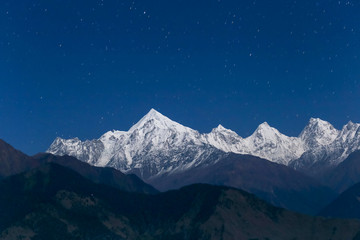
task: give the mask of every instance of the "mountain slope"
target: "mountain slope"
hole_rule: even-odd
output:
[[[360,151],[356,151],[352,153],[347,158],[332,170],[326,173],[322,178],[322,182],[336,191],[340,193],[344,191],[356,183],[360,182]]]
[[[150,180],[148,182],[160,190],[175,189],[187,185],[195,183],[203,183],[233,187],[245,190],[254,194],[272,204],[292,210],[304,213],[315,214],[336,197],[335,193],[328,188],[321,185],[317,182],[309,177],[288,167],[278,164],[256,157],[248,155],[229,154],[213,165],[194,168],[187,171],[166,176],[164,175]]]
[[[9,176],[36,168],[44,164],[44,163],[53,162],[74,170],[83,176],[97,183],[101,183],[107,185],[126,191],[145,193],[154,193],[159,192],[151,186],[145,183],[136,176],[131,174],[127,175],[113,168],[103,168],[95,167],[80,161],[73,157],[67,156],[57,156],[49,154],[38,154],[32,157],[30,157],[15,149],[4,141],[0,140],[0,179]]]
[[[360,183],[357,183],[342,193],[333,201],[320,212],[319,215],[328,217],[347,218],[355,218],[360,219]]]
[[[31,167],[34,167],[39,166],[38,165],[37,161],[32,160],[30,157],[16,149],[4,141],[0,139],[0,179],[8,176],[22,172],[27,170]],[[24,161],[26,161],[26,164],[24,164]]]
[[[124,172],[131,172],[135,173],[143,179],[147,179],[157,174],[181,171],[202,164],[211,164],[217,160],[218,156],[223,154],[223,152],[201,141],[201,136],[199,132],[183,126],[169,119],[153,109],[127,132],[117,131],[107,132],[97,140],[88,141],[82,142],[77,139],[64,140],[59,138],[55,140],[48,150],[48,152],[58,155],[70,155],[96,166],[104,166],[113,167]]]
[[[147,195],[124,192],[102,185],[95,184],[76,173],[59,165],[50,163],[26,173],[10,177],[0,182],[0,191],[4,194],[0,195],[0,239],[17,239],[21,238],[34,239],[208,239],[342,239],[351,239],[358,235],[360,225],[359,221],[327,219],[307,216],[290,212],[270,205],[243,191],[225,187],[219,187],[199,184],[186,187],[176,191],[171,191],[156,195]]]
[[[39,154],[33,157],[33,159],[37,160],[43,164],[46,163],[55,163],[73,170],[78,173],[82,176],[96,183],[104,184],[124,191],[143,193],[154,194],[158,192],[155,188],[145,183],[134,174],[125,174],[113,168],[105,167],[95,167],[83,162],[82,162],[75,158],[70,156],[57,156],[50,154]]]
[[[328,144],[322,145],[316,145],[316,144],[307,151],[298,159],[290,161],[289,166],[315,177],[321,176],[331,169],[335,167],[343,161],[353,152],[360,149],[360,124],[349,122],[338,133],[336,137],[334,138],[335,134],[328,139],[335,139]],[[330,130],[335,133],[337,131]]]
[[[328,122],[322,120],[318,118],[311,118],[308,124],[303,130],[300,134],[299,137],[305,144],[307,146],[311,148],[316,148],[321,146],[325,146],[334,141],[338,135],[339,135],[340,131],[336,129]]]
[[[9,177],[3,180],[0,184],[0,190],[3,193],[0,198],[0,228],[2,232],[1,239],[16,239],[22,236],[26,236],[30,239],[93,239],[98,238],[123,239],[116,235],[112,230],[107,228],[104,222],[113,215],[109,212],[106,207],[108,205],[95,197],[106,193],[108,197],[116,190],[102,185],[97,185],[82,177],[78,174],[57,164],[50,163],[22,174]],[[116,218],[121,223],[127,219]]]
[[[204,134],[173,121],[152,108],[142,119],[127,131],[109,131],[98,139],[82,141],[77,138],[71,139],[64,139],[58,138],[52,143],[47,152],[57,155],[70,155],[92,165],[113,167],[124,172],[134,173],[143,179],[147,180],[162,174],[168,175],[196,167],[214,164],[228,152],[253,155],[292,167],[307,174],[315,176],[323,173],[339,164],[351,153],[360,148],[360,124],[348,123],[341,131],[337,130],[329,123],[317,118],[311,118],[308,124],[298,137],[288,137],[266,123],[260,124],[253,134],[246,138],[241,137],[233,131],[225,128],[220,125],[209,133]]]
[[[211,133],[202,135],[204,143],[211,145],[223,151],[241,154],[248,154],[268,159],[271,161],[287,165],[289,160],[299,158],[304,151],[302,142],[297,138],[285,136],[276,129],[270,126],[265,122],[260,124],[253,134],[246,138],[242,138],[234,132],[219,125],[217,128],[213,129]]]

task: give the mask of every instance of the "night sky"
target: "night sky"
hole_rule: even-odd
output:
[[[152,108],[180,123],[202,132],[209,132],[220,123],[245,137],[251,134],[259,124],[265,121],[285,134],[296,137],[311,117],[319,117],[332,123],[336,128],[340,128],[350,120],[360,123],[360,1],[312,1],[266,0],[258,1],[220,0],[172,1],[58,0],[20,1],[2,0],[0,8],[0,137],[25,153],[32,154],[46,150],[55,137],[89,139],[98,138],[105,132],[112,129],[127,130]]]

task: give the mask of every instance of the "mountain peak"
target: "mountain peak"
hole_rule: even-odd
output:
[[[316,125],[323,126],[327,126],[331,125],[332,126],[330,123],[319,118],[315,118],[311,117],[309,121],[308,125]]]
[[[255,131],[255,132],[259,133],[260,132],[277,132],[277,130],[269,125],[267,122],[264,122],[260,124]]]
[[[330,123],[319,118],[310,118],[308,125],[305,128],[303,132],[306,131],[310,131],[314,132],[319,131],[328,131],[335,132],[337,131]],[[303,134],[302,132],[301,134]]]
[[[231,131],[231,130],[226,128],[220,124],[219,125],[211,131],[216,132],[224,132]]]
[[[263,128],[271,128],[269,124],[265,121],[266,122],[261,123],[258,127]]]
[[[129,132],[131,132],[137,129],[138,129],[142,128],[145,124],[152,123],[156,125],[164,127],[164,125],[167,125],[166,122],[174,122],[159,112],[152,108],[151,108],[149,112],[143,117],[134,125],[130,128]]]
[[[298,137],[286,136],[266,122],[261,123],[251,135],[243,138],[233,131],[220,124],[209,133],[202,134],[197,131],[173,121],[153,108],[127,131],[110,131],[106,133],[99,139],[83,141],[76,139],[58,139],[49,147],[48,152],[59,155],[68,155],[77,157],[84,161],[97,166],[110,166],[126,172],[134,171],[146,178],[167,173],[183,170],[200,165],[208,161],[215,161],[218,151],[231,152],[241,154],[248,154],[264,158],[271,161],[288,165],[290,161],[300,158],[304,152],[315,149],[316,154],[326,151],[333,153],[337,148],[336,142],[340,146],[360,146],[351,143],[359,140],[360,124],[348,124],[342,135],[329,123],[318,118],[310,118],[309,123]]]
[[[310,122],[316,122],[323,121],[323,120],[319,118],[311,117],[309,121]]]
[[[238,136],[236,132],[235,132],[230,129],[225,128],[225,127],[220,124],[217,127],[212,129],[211,133],[215,133],[215,134],[219,133],[221,134],[225,134],[229,135],[230,134],[234,136],[241,137],[239,136]]]
[[[278,135],[280,135],[280,132],[276,129],[270,126],[267,122],[262,122],[257,128],[252,135],[252,137],[258,137],[260,136],[271,139],[275,136]]]
[[[0,151],[2,154],[0,156],[0,160],[5,157],[9,157],[11,155],[8,153],[19,153],[17,154],[25,157],[26,155],[18,150],[16,149],[8,143],[1,139],[0,140]]]
[[[221,125],[221,124],[219,124],[216,129],[221,130],[228,130]]]
[[[153,108],[149,109],[151,110],[144,116],[155,117],[164,117],[164,115],[163,115],[159,112]]]
[[[343,126],[342,130],[343,134],[345,132],[354,132],[354,133],[360,128],[360,124],[359,123],[355,123],[351,121],[350,121],[345,125]]]
[[[349,129],[356,124],[354,124],[351,120],[343,127],[349,128]]]
[[[335,140],[339,133],[339,131],[332,126],[329,122],[322,120],[319,118],[310,118],[308,125],[306,126],[302,132],[301,132],[299,137],[304,140],[306,141],[309,146],[320,145],[325,145],[329,144],[333,141]]]
[[[159,112],[152,108],[143,118],[129,129],[129,132],[133,132],[133,131],[145,128],[148,129],[156,128],[159,129],[174,129],[178,132],[183,132],[188,130],[188,128],[170,119]]]
[[[156,110],[152,108],[151,108],[149,112],[141,119],[140,120],[139,122],[143,120],[161,120],[168,119],[168,118]]]
[[[27,170],[27,167],[35,163],[32,161],[30,159],[27,155],[18,150],[17,150],[9,144],[1,139],[0,140],[0,178],[6,177],[10,175],[16,174],[24,171]]]

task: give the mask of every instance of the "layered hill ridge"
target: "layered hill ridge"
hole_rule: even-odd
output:
[[[296,211],[309,214],[317,213],[321,208],[327,204],[335,197],[335,193],[329,188],[323,186],[309,177],[286,166],[268,161],[254,156],[222,152],[222,153],[212,160],[217,163],[206,165],[200,165],[196,167],[190,168],[186,171],[177,171],[172,174],[167,173],[148,179],[148,183],[163,191],[182,187],[186,185],[197,183],[204,183],[234,187],[242,189],[252,193],[274,205]],[[4,155],[0,164],[3,166],[11,165],[12,160],[19,155],[17,162],[18,168],[10,168],[5,172],[0,177],[4,177],[19,173],[19,169],[23,172],[30,170],[48,163],[55,163],[73,170],[91,181],[113,187],[124,191],[142,193],[147,193],[154,194],[159,192],[151,186],[145,183],[137,176],[133,174],[125,174],[120,171],[110,167],[96,167],[68,155],[58,156],[48,153],[42,153],[29,157],[14,149],[9,145],[4,143],[0,151],[9,153],[8,155]],[[206,160],[210,162],[211,158]]]
[[[47,153],[41,153],[31,157],[14,148],[10,145],[0,139],[0,179],[31,170],[39,167],[45,164],[51,163],[55,163],[73,170],[75,171],[84,177],[94,182],[110,186],[124,191],[154,194],[159,192],[151,186],[145,183],[135,175],[131,174],[127,175],[113,168],[95,167],[70,156],[57,156]]]
[[[298,137],[290,137],[283,134],[265,122],[259,125],[251,136],[243,138],[235,132],[220,125],[209,133],[202,134],[197,131],[175,122],[155,110],[151,109],[142,119],[127,131],[109,131],[98,139],[82,141],[77,138],[71,139],[64,139],[58,138],[52,143],[47,152],[57,155],[70,155],[96,166],[109,166],[125,172],[134,172],[144,179],[148,179],[165,174],[170,174],[200,166],[212,165],[224,157],[224,154],[230,152],[240,154],[247,154],[260,157],[278,163],[290,166],[298,170],[314,175],[319,171],[333,167],[340,163],[351,153],[360,148],[360,125],[350,122],[344,126],[342,130],[337,130],[329,123],[318,118],[311,118],[308,124]]]
[[[112,239],[116,240],[129,239],[225,239],[345,239],[358,239],[360,223],[354,220],[325,219],[320,217],[307,216],[271,206],[253,195],[237,189],[199,184],[188,186],[178,190],[152,195],[130,193],[106,186],[93,183],[71,170],[53,163],[49,163],[30,171],[4,179],[0,183],[1,196],[0,201],[0,239]]]
[[[187,171],[172,174],[168,176],[164,175],[149,180],[149,183],[161,191],[165,191],[171,189],[177,189],[184,186],[196,183],[203,183],[216,185],[233,187],[247,191],[276,206],[285,208],[290,210],[307,214],[316,214],[326,205],[334,199],[336,195],[331,189],[322,185],[312,178],[302,173],[283,165],[271,162],[261,158],[248,155],[243,155],[230,153],[229,155],[212,165],[192,168]]]

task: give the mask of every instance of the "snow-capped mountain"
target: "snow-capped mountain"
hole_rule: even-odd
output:
[[[328,122],[322,120],[318,118],[311,118],[308,124],[300,134],[299,137],[304,144],[309,148],[305,150],[308,150],[315,147],[325,146],[328,145],[334,141],[339,134],[340,131],[336,129]]]
[[[116,168],[124,172],[133,172],[139,175],[144,179],[164,174],[169,174],[202,165],[211,165],[223,158],[229,152],[252,155],[264,158],[274,162],[292,166],[297,169],[301,169],[312,164],[326,160],[330,165],[339,163],[351,153],[360,147],[359,124],[348,123],[341,131],[336,130],[330,123],[319,119],[311,118],[308,124],[298,137],[289,137],[281,133],[276,129],[269,126],[266,122],[259,125],[253,134],[245,139],[241,137],[233,131],[225,128],[221,125],[213,129],[210,133],[204,134],[173,121],[152,108],[142,119],[127,131],[110,131],[102,135],[99,139],[82,141],[77,138],[71,139],[65,139],[57,138],[51,145],[47,152],[58,155],[70,155],[96,166],[107,166]]]
[[[287,165],[290,160],[299,158],[304,151],[304,147],[300,139],[283,135],[276,129],[269,126],[265,121],[264,123],[260,124],[253,134],[247,138],[243,138],[237,135],[234,131],[226,129],[220,125],[208,134],[202,134],[203,142],[226,152],[231,152],[241,154],[248,154],[261,157],[269,160],[275,162]]]
[[[323,124],[324,121],[318,120],[319,124],[313,124],[311,119],[309,124],[299,136],[307,143],[307,151],[298,159],[293,160],[288,164],[293,168],[307,172],[311,175],[313,175],[324,172],[329,168],[334,167],[340,163],[345,159],[353,152],[360,149],[360,124],[351,123],[351,121],[344,126],[341,131],[334,129],[329,123]],[[305,134],[309,137],[306,137],[302,134]]]
[[[96,140],[82,142],[76,138],[67,140],[57,138],[50,147],[47,152],[59,155],[63,155],[68,154],[96,166],[107,166],[116,168],[124,172],[133,172],[145,179],[158,174],[168,173],[194,167],[200,164],[212,164],[224,153],[216,148],[201,141],[202,138],[200,133],[192,129],[175,122],[164,116],[152,108],[143,118],[126,132],[122,131],[109,131]]]
[[[253,134],[246,139],[247,142],[250,148],[249,154],[261,157],[279,163],[287,165],[290,160],[295,159],[301,156],[304,151],[304,147],[301,141],[297,138],[293,137],[289,137],[280,133],[277,129],[270,127],[266,122],[261,124],[260,124]]]

